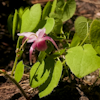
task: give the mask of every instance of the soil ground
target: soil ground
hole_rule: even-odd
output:
[[[49,100],[53,99],[62,100],[100,100],[100,79],[96,80],[98,78],[99,74],[99,69],[89,75],[88,75],[81,79],[76,78],[72,73],[70,80],[69,77],[66,76],[63,80],[61,80],[57,88],[54,89],[52,93],[48,96],[41,99],[42,100]],[[19,8],[20,6],[24,6],[31,5],[38,2],[42,1],[42,3],[40,4],[44,5],[48,0],[8,0],[0,0],[0,69],[4,69],[8,71],[9,74],[11,70],[13,65],[15,56],[15,52],[17,37],[16,38],[14,42],[12,39],[11,34],[9,34],[7,27],[7,19],[9,14],[14,11],[15,8]],[[77,7],[76,12],[72,18],[65,23],[66,28],[67,27],[66,31],[74,31],[74,22],[75,18],[82,15],[90,19],[100,18],[100,0],[76,0]],[[2,75],[0,75],[0,100],[25,100],[25,99],[21,94],[18,88],[8,79]],[[37,88],[33,90],[29,85],[29,75],[26,71],[26,74],[24,74],[23,78],[20,83],[21,87],[24,89],[27,94],[27,95],[31,97],[31,100],[40,100],[38,96],[38,88]],[[24,56],[23,54],[24,59],[26,59],[25,61],[28,65],[28,49],[26,49]],[[36,60],[36,58],[34,54],[34,63]]]

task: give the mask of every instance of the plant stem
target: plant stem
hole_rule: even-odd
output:
[[[21,50],[27,41],[29,39],[27,38],[23,43],[20,48],[19,51],[21,51]]]
[[[15,61],[13,67],[11,74],[11,76],[13,76],[14,70],[15,70],[18,59],[17,54],[16,55]]]
[[[62,65],[65,64],[66,60],[65,59],[62,63]]]
[[[89,34],[88,33],[82,42],[81,42],[80,46],[82,46],[88,37]]]
[[[29,100],[28,96],[26,94],[19,84],[20,83],[16,83],[18,82],[11,76],[6,73],[6,71],[0,70],[1,74],[2,73],[7,77],[14,83],[15,83],[15,84],[20,90],[23,95],[26,99],[27,100]]]

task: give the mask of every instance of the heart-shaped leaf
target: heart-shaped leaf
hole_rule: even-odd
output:
[[[96,70],[100,67],[100,58],[97,54],[95,50],[93,48],[91,44],[87,44],[83,46],[84,47],[80,46],[74,47],[72,48],[67,51],[69,53],[65,56],[66,62],[70,68],[73,73],[78,77],[81,78],[88,74],[90,74],[90,73],[95,71]]]
[[[100,53],[100,21],[98,20],[94,20],[91,25],[90,30],[90,40],[93,47],[99,55]]]
[[[21,79],[23,75],[24,71],[24,66],[23,61],[20,61],[17,65],[16,67],[14,76],[16,81],[19,82]]]

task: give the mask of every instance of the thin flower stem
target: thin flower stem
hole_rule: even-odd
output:
[[[33,34],[29,36],[24,42],[21,46],[19,50],[20,52],[21,50],[25,44],[32,35],[34,35],[38,38],[36,34]]]
[[[29,39],[27,38],[21,46],[19,50],[20,52],[21,50],[27,41]]]
[[[7,74],[6,71],[2,70],[0,70],[0,73],[2,73],[12,81],[20,90],[23,95],[26,99],[27,100],[29,100],[28,96],[26,94],[22,88],[13,77]]]
[[[14,71],[16,67],[18,59],[17,54],[16,55],[15,61],[13,67],[11,74],[12,77],[14,72]]]
[[[16,56],[15,60],[11,74],[12,77],[14,72],[14,71],[16,67],[18,59],[18,54],[17,53],[20,52],[23,47],[27,41],[29,39],[27,38],[21,46],[20,49],[19,48],[17,52],[16,52]]]

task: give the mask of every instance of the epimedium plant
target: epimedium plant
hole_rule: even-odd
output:
[[[81,78],[91,73],[99,68],[100,68],[100,55],[99,57],[100,51],[100,21],[96,19],[92,21],[82,16],[79,16],[75,21],[75,33],[71,42],[72,43],[68,43],[69,36],[63,30],[63,23],[71,18],[75,12],[76,8],[76,5],[75,0],[55,0],[52,2],[48,2],[42,10],[40,4],[35,4],[31,7],[30,7],[15,9],[15,13],[14,14],[10,14],[8,18],[8,29],[9,31],[12,35],[13,40],[15,39],[16,31],[16,30],[20,32],[16,35],[19,35],[16,47],[16,56],[11,75],[8,75],[6,71],[1,69],[0,72],[4,74],[5,76],[9,78],[15,83],[27,100],[29,99],[22,88],[21,87],[18,83],[20,82],[24,72],[24,66],[25,66],[22,59],[22,55],[24,51],[26,45],[24,44],[29,43],[33,43],[29,51],[29,58],[31,63],[32,64],[32,57],[31,57],[33,50],[38,50],[39,54],[36,63],[30,66],[30,71],[29,84],[33,89],[37,87],[39,88],[39,97],[41,98],[46,96],[52,92],[55,87],[57,87],[58,84],[60,80],[62,73],[63,70],[67,70],[69,68],[76,77]],[[58,48],[57,43],[53,40],[56,40],[63,44],[63,39],[67,43],[63,45],[63,49]],[[54,46],[55,46],[57,50],[55,52]]]

